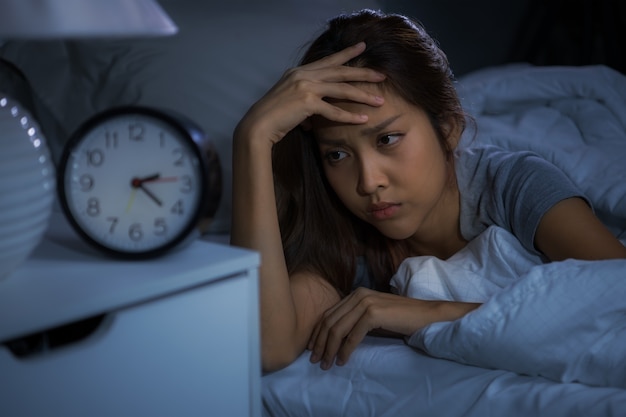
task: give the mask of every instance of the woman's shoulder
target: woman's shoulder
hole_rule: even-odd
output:
[[[461,232],[466,239],[471,239],[490,225],[504,227],[515,235],[527,249],[533,250],[533,238],[538,223],[547,210],[559,201],[574,196],[580,196],[581,193],[564,173],[549,161],[530,151],[513,151],[490,145],[479,145],[460,149],[455,152],[455,171],[461,199]]]
[[[555,169],[553,164],[536,153],[529,150],[515,150],[507,149],[494,145],[483,144],[457,148],[454,153],[456,175],[458,179],[467,178],[475,181],[477,177],[493,178],[497,176],[501,177],[512,172],[520,173],[525,172],[532,172],[543,167],[550,170]]]

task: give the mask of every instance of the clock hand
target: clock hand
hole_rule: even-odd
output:
[[[142,182],[174,182],[178,181],[178,177],[161,177],[163,178],[157,177],[157,178],[145,180],[145,181]]]
[[[143,178],[139,178],[135,177],[131,180],[131,187],[136,188],[141,188],[142,184],[145,182],[149,181],[153,181],[159,178],[160,176],[161,175],[157,173]]]
[[[161,175],[157,173],[141,179],[139,178],[133,178],[131,181],[131,186],[134,189],[139,188],[145,192],[157,205],[162,206],[161,200],[157,197],[148,189],[142,184],[147,181],[152,181],[158,179]]]
[[[137,178],[133,179],[133,184],[136,180],[139,184],[145,183],[143,182],[148,182],[156,180],[160,178],[160,174],[158,173],[156,173],[140,179]]]
[[[134,201],[135,196],[136,192],[136,188],[132,188],[130,197],[126,208],[126,212],[130,212],[130,210]]]
[[[160,174],[157,173],[143,178],[134,178],[130,184],[134,187],[140,187],[140,185],[146,182],[175,182],[179,179],[177,176],[165,177],[160,177]]]
[[[142,184],[140,184],[139,187],[142,190],[154,201],[157,205],[162,206],[162,203],[160,199],[156,197],[153,193]]]

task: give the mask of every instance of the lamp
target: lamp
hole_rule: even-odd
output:
[[[155,36],[170,35],[176,33],[178,29],[159,4],[152,0],[1,0],[0,5],[0,39],[48,39],[71,38],[114,37]]]
[[[56,178],[55,169],[41,124],[37,119],[37,98],[21,71],[9,62],[0,59],[0,279],[6,278],[27,258],[40,242],[47,230],[56,193]],[[13,39],[51,39],[156,36],[172,35],[178,31],[177,27],[154,0],[0,0],[0,42]]]

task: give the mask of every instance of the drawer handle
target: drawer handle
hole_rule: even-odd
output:
[[[43,331],[27,335],[19,338],[13,339],[3,343],[12,353],[15,356],[23,359],[50,353],[57,349],[80,341],[86,339],[95,332],[106,318],[106,314],[101,314],[96,316],[74,322]]]

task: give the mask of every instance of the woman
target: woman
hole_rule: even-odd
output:
[[[570,258],[599,259],[626,257],[626,248],[598,221],[581,193],[554,167],[529,152],[512,153],[494,148],[478,147],[463,149],[457,146],[467,123],[454,87],[446,56],[422,27],[403,17],[366,10],[349,15],[339,16],[329,22],[328,27],[311,45],[299,67],[290,70],[246,113],[233,134],[233,219],[231,244],[258,250],[263,258],[260,273],[262,360],[264,371],[276,370],[289,364],[308,347],[312,360],[324,369],[344,363],[365,335],[372,331],[408,336],[429,323],[456,319],[479,306],[472,303],[428,301],[406,298],[384,291],[400,262],[408,256],[433,255],[446,260],[491,224],[510,230],[528,250],[540,253],[549,261]]]

